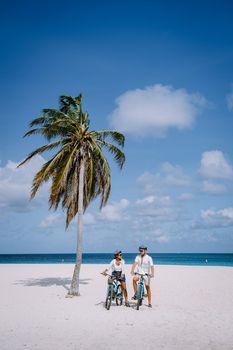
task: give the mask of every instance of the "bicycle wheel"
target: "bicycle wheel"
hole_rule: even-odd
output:
[[[109,286],[108,289],[106,300],[105,304],[105,308],[108,310],[110,309],[112,301],[112,293],[113,295],[112,290],[112,286]]]
[[[139,310],[139,308],[142,304],[142,286],[140,285],[138,285],[136,293],[137,303],[137,310]]]
[[[116,296],[116,304],[117,306],[121,306],[123,302],[123,298],[121,286],[120,285],[117,287]]]
[[[123,297],[119,297],[121,298],[117,297],[116,300],[116,304],[117,306],[121,306],[123,302]]]

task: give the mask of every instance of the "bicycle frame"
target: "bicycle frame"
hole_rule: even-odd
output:
[[[144,275],[140,275],[140,277],[138,283],[139,294],[138,297],[140,299],[142,299],[144,294]]]
[[[144,276],[147,276],[147,274],[145,274],[135,273],[135,274],[140,276],[139,280],[137,284],[136,296],[137,302],[137,310],[139,310],[139,306],[143,305],[142,304],[142,302],[144,294]]]
[[[116,279],[116,277],[110,275],[109,278],[110,276],[109,284],[108,284],[111,289],[112,287],[112,293],[114,298],[118,293],[119,287],[120,285],[121,287],[121,285],[120,281]]]

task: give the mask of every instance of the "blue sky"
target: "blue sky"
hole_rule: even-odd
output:
[[[81,91],[84,96],[84,104],[91,117],[91,127],[95,129],[116,128],[126,134],[125,152],[128,159],[121,173],[112,162],[112,192],[108,205],[102,212],[98,212],[98,201],[89,208],[85,220],[85,252],[111,251],[119,247],[125,251],[135,251],[141,242],[148,245],[153,252],[233,252],[233,143],[232,139],[233,121],[233,40],[232,3],[228,1],[192,1],[188,3],[183,1],[134,1],[102,2],[52,1],[14,1],[1,3],[0,33],[1,41],[0,69],[1,79],[0,198],[0,253],[59,252],[74,252],[76,245],[76,222],[72,223],[68,231],[64,232],[64,215],[61,211],[49,213],[47,202],[48,185],[44,187],[36,200],[29,203],[28,198],[32,177],[50,154],[38,157],[22,169],[16,171],[15,166],[32,150],[45,142],[40,137],[21,139],[30,120],[39,115],[42,108],[58,106],[58,98],[60,94],[78,95]]]

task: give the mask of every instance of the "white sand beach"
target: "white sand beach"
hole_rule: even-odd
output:
[[[152,282],[153,309],[149,309],[145,304],[138,311],[133,307],[117,306],[113,305],[109,312],[103,306],[106,287],[106,279],[99,274],[106,266],[100,265],[83,265],[81,272],[81,297],[71,298],[65,298],[73,270],[73,265],[67,264],[18,264],[6,265],[2,264],[0,268],[0,350],[34,349],[43,350],[121,349],[163,349],[170,350],[195,349],[228,350],[233,349],[233,268],[229,267],[156,266],[156,277]],[[132,285],[128,267],[127,281],[129,294],[132,297]]]

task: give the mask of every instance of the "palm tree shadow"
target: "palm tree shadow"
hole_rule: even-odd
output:
[[[14,283],[15,284],[20,284],[24,286],[32,287],[39,286],[44,287],[57,286],[61,286],[67,290],[68,292],[69,290],[68,284],[69,286],[71,283],[71,278],[61,278],[49,277],[47,278],[32,278],[24,280],[19,280]],[[88,284],[91,279],[80,279],[80,284],[84,284],[84,285]]]

